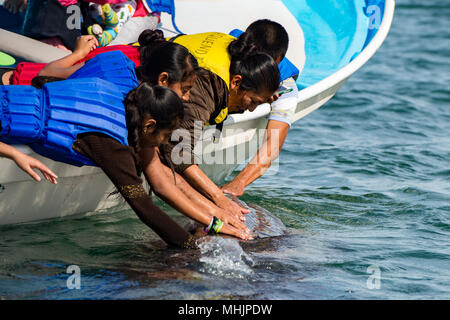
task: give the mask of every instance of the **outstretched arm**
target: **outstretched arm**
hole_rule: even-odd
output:
[[[104,171],[139,218],[143,222],[160,236],[166,243],[178,246],[183,248],[195,246],[193,236],[183,228],[152,202],[152,198],[146,191],[142,184],[142,180],[138,174],[136,165],[137,161],[131,149],[112,138],[106,135],[99,133],[87,133],[78,136],[78,138],[74,144],[74,150],[89,157]]]
[[[221,231],[223,233],[235,236],[244,239],[250,239],[247,227],[240,221],[236,218],[232,217],[209,201],[191,187],[180,175],[176,174],[176,185],[172,172],[168,167],[161,163],[157,149],[153,148],[147,148],[141,150],[140,154],[141,162],[144,168],[144,173],[147,179],[152,186],[155,193],[166,202],[174,208],[189,217],[205,225],[208,225],[213,215],[224,221],[225,223]]]
[[[221,208],[232,213],[234,216],[238,217],[242,220],[244,220],[242,214],[245,213],[249,213],[249,210],[241,207],[236,203],[229,199],[217,185],[196,165],[190,165],[187,169],[183,171],[182,176],[197,190]]]
[[[75,49],[72,53],[60,59],[47,64],[38,74],[40,76],[49,76],[61,78],[67,78],[84,65],[84,63],[77,63],[88,55],[92,51],[98,46],[98,41],[94,36],[90,35],[78,37]]]
[[[5,0],[3,5],[5,9],[9,10],[11,13],[15,14],[21,12],[25,12],[27,5],[27,0]]]
[[[263,175],[271,165],[274,160],[278,158],[279,154],[287,136],[289,129],[289,124],[279,121],[273,120],[269,120],[266,133],[263,144],[254,157],[238,175],[230,182],[222,187],[223,192],[236,196],[240,196],[244,194],[246,186]]]
[[[263,175],[272,164],[274,160],[278,158],[294,117],[298,100],[298,88],[295,80],[291,77],[283,81],[280,85],[278,92],[286,92],[280,96],[276,94],[271,105],[271,110],[263,143],[255,156],[239,174],[229,183],[222,187],[223,192],[236,196],[240,196],[244,194],[246,186]]]
[[[17,165],[20,168],[28,174],[35,180],[38,182],[41,180],[40,176],[33,170],[36,169],[40,171],[47,180],[54,184],[57,184],[57,178],[56,174],[51,171],[48,167],[38,160],[25,154],[21,152],[15,148],[4,143],[0,142],[0,156],[6,157],[14,161]]]

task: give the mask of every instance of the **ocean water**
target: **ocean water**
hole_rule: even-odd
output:
[[[281,219],[288,228],[287,235],[244,243],[218,238],[210,243],[202,243],[200,251],[184,251],[172,249],[160,249],[152,232],[138,220],[132,210],[115,210],[102,214],[91,214],[65,219],[22,225],[0,227],[0,299],[450,299],[450,30],[448,26],[450,2],[439,0],[399,0],[393,25],[387,40],[375,56],[351,78],[330,102],[300,121],[294,124],[281,154],[278,173],[261,178],[251,185],[242,200],[265,208]],[[80,269],[80,289],[68,289],[75,283],[67,271],[72,264]],[[183,224],[186,220],[172,212],[173,217]]]

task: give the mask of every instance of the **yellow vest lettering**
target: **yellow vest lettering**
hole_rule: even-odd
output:
[[[200,67],[204,68],[213,72],[223,79],[229,88],[230,76],[229,72],[231,61],[227,49],[228,45],[236,38],[225,33],[213,32],[205,32],[207,33],[202,33],[190,35],[184,35],[176,37],[173,41],[174,42],[184,46],[189,50],[192,55],[194,55],[198,62]]]
[[[229,71],[231,63],[231,60],[227,50],[229,44],[236,38],[227,34],[218,32],[207,32],[205,33],[201,33],[189,35],[181,35],[167,39],[183,46],[197,59],[199,66],[216,74],[224,81],[229,89],[230,85],[230,75]],[[206,125],[220,124],[225,120],[228,114],[228,110],[227,106],[224,106],[214,114]],[[134,43],[135,46],[140,44]]]

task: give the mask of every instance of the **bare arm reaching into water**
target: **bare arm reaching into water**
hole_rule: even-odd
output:
[[[173,207],[187,216],[207,226],[213,215],[225,222],[221,230],[221,233],[232,235],[239,238],[246,239],[250,239],[247,227],[237,218],[232,216],[209,201],[189,185],[180,175],[176,174],[176,185],[171,169],[161,163],[157,149],[153,148],[148,148],[141,151],[141,159],[144,169],[144,174],[153,187],[153,192]]]
[[[181,247],[193,247],[195,238],[188,232],[180,226],[158,207],[153,202],[152,198],[145,190],[142,184],[142,179],[140,178],[137,165],[138,161],[136,156],[130,147],[123,145],[114,139],[103,134],[93,133],[87,133],[79,136],[74,145],[74,150],[87,156],[97,163],[111,180],[128,203],[142,221],[153,230],[167,243]],[[210,220],[210,216],[193,207],[191,202],[176,188],[172,188],[164,193],[169,194],[169,199],[177,198],[177,205],[176,209],[204,224]],[[225,224],[221,231],[240,237],[240,234],[245,239],[244,232],[240,232],[235,228]],[[150,153],[149,158],[154,158],[150,155],[156,153],[146,150],[144,154]],[[144,175],[149,176],[153,174],[148,172]],[[151,178],[160,181],[157,176]],[[165,181],[170,181],[165,176]],[[149,181],[154,185],[155,181]],[[174,197],[170,197],[171,191]],[[165,175],[163,171],[159,172]],[[148,161],[144,159],[143,162]]]

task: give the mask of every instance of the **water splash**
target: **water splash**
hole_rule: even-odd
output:
[[[251,257],[245,253],[238,240],[233,238],[213,237],[206,237],[198,240],[196,244],[200,247],[201,255],[199,262],[203,264],[199,271],[223,277],[244,278],[254,274],[252,268],[255,264]],[[253,235],[255,239],[271,237],[283,235],[286,229],[283,223],[276,217],[266,210],[256,205],[247,205],[245,202],[238,200],[239,204],[244,207],[250,209],[250,213],[246,214],[246,225]]]
[[[198,261],[202,263],[202,267],[198,271],[222,277],[235,278],[243,278],[255,274],[251,267],[255,264],[254,263],[250,256],[246,254],[240,245],[238,240],[219,237],[205,237],[197,240],[197,244],[201,252],[201,256]]]

